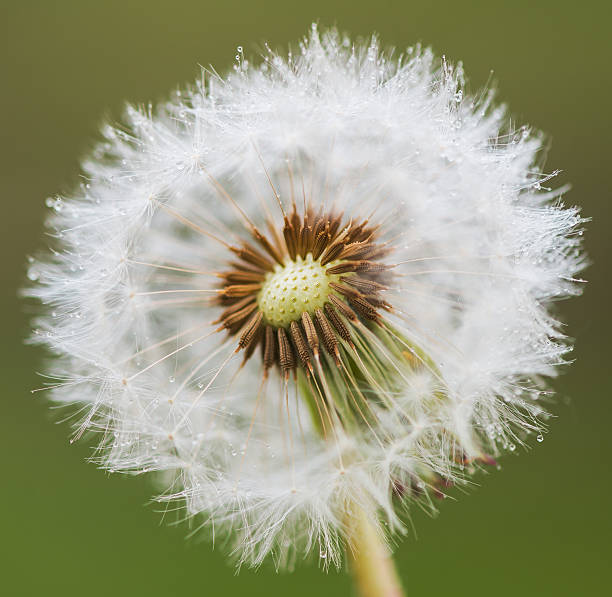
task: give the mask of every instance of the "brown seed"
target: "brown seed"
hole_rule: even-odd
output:
[[[356,261],[359,260],[371,260],[382,256],[390,252],[389,248],[385,246],[372,243],[368,240],[364,241],[356,242],[345,247],[345,249],[340,256],[340,259],[344,259]]]
[[[292,209],[291,218],[291,222],[293,229],[297,235],[298,234],[301,228],[301,226],[300,217],[297,211],[295,204],[294,204]]]
[[[312,251],[313,257],[316,261],[320,257],[331,238],[328,231],[324,229],[317,233],[314,243]]]
[[[340,365],[340,357],[338,347],[338,342],[332,327],[322,310],[320,308],[315,311],[315,319],[321,332],[322,341],[328,353],[334,357],[336,364]]]
[[[370,272],[382,272],[387,270],[394,266],[388,265],[365,260],[360,260],[358,261],[346,261],[333,266],[325,270],[329,274],[339,274],[351,272],[357,272],[361,273]]]
[[[330,294],[328,298],[329,300],[340,313],[350,321],[357,322],[357,316],[353,310],[343,301],[338,297],[332,294]]]
[[[240,284],[227,286],[223,289],[223,294],[227,297],[233,298],[234,297],[243,297],[250,294],[255,294],[260,290],[261,286],[260,284]]]
[[[326,273],[330,275],[334,275],[352,272],[356,270],[358,262],[350,261],[345,261],[328,268],[327,267]]]
[[[368,303],[377,309],[383,308],[388,310],[392,307],[385,300],[375,294],[367,294],[363,293],[362,296]]]
[[[262,337],[263,325],[258,325],[253,335],[250,339],[248,344],[245,349],[244,353],[243,364],[247,362],[254,352],[259,344]]]
[[[325,313],[328,319],[331,323],[340,337],[348,343],[352,345],[352,340],[350,332],[348,328],[344,323],[339,315],[333,306],[329,303],[325,303],[324,308]]]
[[[362,295],[358,295],[349,297],[349,301],[353,307],[357,310],[358,313],[364,317],[373,321],[377,321],[379,319],[379,315],[375,307],[370,304]]]
[[[323,253],[320,259],[321,265],[325,265],[330,262],[336,259],[341,253],[345,246],[343,242],[338,242],[337,242],[328,247]]]
[[[286,377],[288,377],[289,372],[296,368],[296,359],[288,337],[284,328],[278,328],[277,332],[279,352],[279,360],[281,369]]]
[[[295,231],[292,224],[286,216],[285,217],[283,231],[283,235],[287,251],[291,260],[295,260],[296,254],[296,244]]]
[[[342,276],[340,280],[361,292],[368,295],[377,293],[386,290],[386,286],[375,281],[366,279],[359,276]]]
[[[323,232],[328,224],[328,220],[324,219],[326,218],[319,217],[316,221],[316,222],[313,229],[313,238],[316,239],[321,232]]]
[[[305,219],[305,224],[304,228],[306,233],[305,236],[305,241],[304,256],[310,252],[312,252],[313,244],[314,242],[313,229],[312,225],[308,224]]]
[[[277,354],[276,338],[275,336],[274,329],[270,326],[266,326],[265,330],[264,343],[263,359],[264,367],[264,371],[268,371],[272,366],[276,360]]]
[[[382,272],[392,268],[394,265],[389,265],[372,261],[366,260],[362,260],[357,262],[355,272]]]
[[[263,282],[265,275],[261,272],[242,269],[228,272],[222,274],[221,277],[229,284],[249,283],[256,282]]]
[[[345,244],[344,248],[339,257],[341,259],[355,259],[355,256],[358,255],[369,248],[370,244],[365,241],[358,241],[356,242],[352,242],[349,244]]]
[[[259,311],[254,314],[245,326],[244,330],[240,338],[238,346],[239,349],[243,349],[247,347],[253,340],[255,338],[260,326],[261,326],[263,317],[262,313]]]
[[[257,302],[253,302],[227,316],[223,318],[223,324],[228,328],[240,323],[246,319],[257,307]]]
[[[253,265],[265,271],[272,271],[274,267],[273,263],[263,255],[250,246],[246,244],[242,248],[232,247],[231,251],[244,261]]]
[[[340,284],[335,282],[330,282],[329,285],[332,289],[339,293],[348,298],[361,294],[355,289],[348,286],[344,284]]]
[[[307,342],[315,356],[315,358],[318,353],[319,347],[319,338],[317,333],[316,328],[309,313],[307,312],[303,312],[301,317],[302,323],[305,333]]]
[[[307,369],[311,370],[310,355],[307,344],[301,329],[297,321],[292,321],[290,325],[290,333],[299,358],[302,363]]]
[[[308,229],[304,226],[300,229],[299,242],[299,253],[303,259],[305,258],[308,251]]]

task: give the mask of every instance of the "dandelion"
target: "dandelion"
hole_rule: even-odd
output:
[[[400,56],[382,52],[377,41],[355,44],[333,31],[320,35],[315,27],[296,53],[282,57],[268,50],[258,66],[251,66],[239,47],[233,72],[223,77],[205,70],[200,82],[155,109],[128,107],[125,127],[107,127],[91,158],[84,163],[84,182],[73,196],[48,199],[53,249],[30,265],[31,293],[46,306],[32,337],[55,353],[49,386],[55,401],[76,409],[74,440],[95,431],[100,441],[95,460],[113,472],[154,473],[164,502],[181,501],[188,516],[209,530],[241,564],[258,565],[269,555],[282,568],[313,552],[323,564],[340,566],[345,552],[365,595],[400,594],[390,562],[387,540],[404,531],[408,507],[414,503],[432,511],[451,485],[468,483],[478,470],[494,464],[501,453],[543,438],[549,393],[546,382],[566,360],[569,344],[548,306],[554,301],[579,292],[581,216],[560,202],[564,189],[550,190],[540,166],[541,137],[527,128],[513,129],[488,90],[475,97],[464,92],[463,68],[436,59],[430,51],[416,46]]]

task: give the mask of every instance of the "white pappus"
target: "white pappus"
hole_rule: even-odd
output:
[[[362,512],[385,537],[402,530],[406,507],[413,502],[430,508],[452,483],[467,483],[472,473],[544,431],[546,381],[565,360],[569,345],[549,307],[552,302],[580,291],[582,216],[561,203],[562,190],[547,190],[541,166],[542,138],[525,127],[514,129],[488,90],[475,97],[464,92],[463,70],[416,46],[402,55],[382,52],[377,41],[355,43],[332,30],[320,36],[315,27],[296,53],[283,57],[269,51],[258,66],[250,65],[239,48],[234,71],[224,77],[205,71],[201,81],[156,108],[127,107],[125,126],[104,128],[104,139],[83,166],[85,183],[72,195],[48,200],[53,248],[30,264],[28,293],[45,304],[32,337],[54,353],[50,368],[52,398],[78,414],[74,438],[97,431],[99,462],[113,472],[155,473],[165,501],[181,500],[190,515],[225,540],[238,561],[257,566],[270,553],[278,566],[292,566],[296,558],[314,551],[325,562],[340,563],[352,511]]]

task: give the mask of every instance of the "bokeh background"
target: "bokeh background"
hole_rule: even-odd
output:
[[[414,511],[414,532],[401,543],[396,556],[409,595],[548,596],[609,594],[612,395],[611,391],[611,188],[612,12],[605,1],[418,2],[414,1],[267,1],[49,0],[4,2],[0,19],[0,230],[1,279],[0,540],[0,589],[4,595],[86,596],[263,595],[352,595],[348,575],[301,565],[294,574],[276,574],[271,567],[236,574],[220,552],[205,543],[186,539],[187,527],[167,525],[148,501],[152,493],[146,479],[109,476],[87,463],[88,445],[68,445],[68,426],[57,422],[42,392],[33,396],[28,390],[40,386],[41,353],[22,344],[29,326],[16,292],[24,284],[26,255],[43,246],[44,198],[71,188],[78,178],[78,159],[86,152],[104,118],[119,119],[124,102],[157,100],[200,74],[198,64],[213,64],[221,72],[230,67],[239,44],[254,58],[265,40],[280,48],[304,35],[313,19],[362,36],[377,30],[385,44],[402,48],[420,41],[453,60],[463,59],[474,90],[485,84],[491,72],[517,120],[547,131],[552,141],[547,166],[565,170],[556,183],[573,182],[567,201],[580,204],[592,219],[585,241],[593,263],[585,275],[590,281],[583,297],[560,306],[576,344],[576,362],[556,383],[559,401],[549,435],[527,453],[505,457],[502,471],[488,475],[470,495],[444,501],[437,519]]]

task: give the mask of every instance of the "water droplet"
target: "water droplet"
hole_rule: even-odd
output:
[[[169,383],[174,383],[175,381],[175,377],[170,375],[168,379]]]
[[[544,437],[541,433],[537,435],[536,439],[539,443],[543,442]]]

